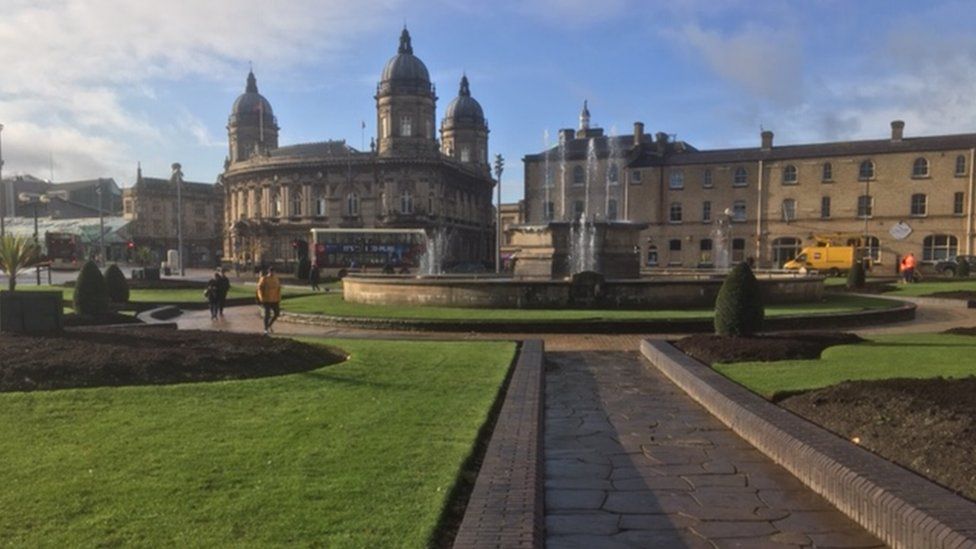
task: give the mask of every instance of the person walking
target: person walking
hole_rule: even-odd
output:
[[[317,262],[311,264],[309,275],[309,279],[312,292],[313,291],[319,291],[320,274],[319,269]]]
[[[218,269],[216,273],[219,277],[219,284],[218,289],[219,293],[218,312],[219,317],[223,318],[224,314],[224,310],[231,285],[229,279],[226,274],[222,269]]]
[[[910,283],[914,281],[914,276],[917,263],[913,253],[909,253],[901,260],[900,269],[904,283]]]
[[[208,280],[204,295],[208,302],[212,321],[217,320],[220,301],[220,280],[221,276],[219,271],[214,273],[213,277],[209,280]]]
[[[257,298],[264,311],[264,321],[265,335],[272,333],[272,325],[276,321],[280,314],[281,284],[275,273],[274,267],[268,267],[264,274],[260,277],[257,287]]]

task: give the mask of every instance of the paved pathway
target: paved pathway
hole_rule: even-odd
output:
[[[545,441],[546,523],[548,548],[685,547],[876,547],[882,544],[715,419],[634,352],[548,352]]]

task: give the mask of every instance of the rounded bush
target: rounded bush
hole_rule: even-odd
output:
[[[128,284],[124,274],[116,264],[111,264],[105,272],[105,281],[107,286],[109,298],[111,302],[120,304],[127,303],[129,299],[130,293]]]
[[[958,278],[969,278],[971,271],[970,266],[967,260],[957,260],[958,265],[955,271],[955,276]]]
[[[109,296],[108,287],[102,273],[94,262],[88,260],[81,270],[76,281],[74,293],[74,309],[78,314],[89,315],[96,315],[108,312],[109,306]]]
[[[849,289],[855,289],[864,288],[866,275],[864,268],[863,263],[859,261],[855,261],[852,265],[852,268],[849,270],[846,282],[846,287]]]
[[[764,317],[764,308],[759,284],[748,264],[744,262],[735,266],[728,274],[719,291],[715,306],[714,328],[717,334],[725,336],[748,336],[752,335],[761,329]]]

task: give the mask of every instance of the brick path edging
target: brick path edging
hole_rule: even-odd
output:
[[[866,529],[893,547],[930,548],[976,548],[976,504],[956,495],[924,478],[885,460],[765,400],[683,353],[666,342],[646,340],[641,343],[641,353],[678,386],[734,431]]]
[[[495,427],[454,543],[454,548],[540,548],[544,546],[544,495],[543,446],[544,376],[543,345],[542,340],[528,340],[523,342]]]

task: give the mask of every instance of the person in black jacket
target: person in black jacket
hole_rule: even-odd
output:
[[[221,318],[224,316],[223,313],[229,291],[231,286],[229,279],[223,271],[222,269],[218,269],[215,275],[219,276],[218,291],[218,313]]]
[[[220,297],[220,282],[221,276],[219,272],[215,272],[213,278],[208,280],[204,295],[208,301],[212,320],[217,320],[219,311]]]
[[[319,291],[320,289],[319,285],[320,279],[320,271],[317,262],[312,264],[309,273],[309,280],[312,291]]]

